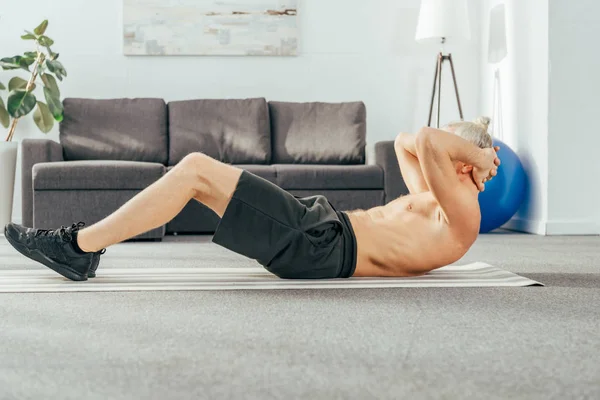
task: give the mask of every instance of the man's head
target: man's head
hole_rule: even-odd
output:
[[[460,121],[452,122],[443,127],[442,129],[455,134],[481,148],[488,148],[492,147],[492,138],[488,131],[488,127],[490,123],[490,118],[484,116],[476,118],[473,122],[467,121]]]
[[[481,148],[491,148],[493,145],[492,138],[488,131],[488,127],[491,121],[490,118],[482,116],[477,118],[473,121],[460,121],[452,122],[443,127],[442,129],[451,133],[453,133]],[[464,163],[457,163],[457,173],[459,174],[470,175],[473,167]]]

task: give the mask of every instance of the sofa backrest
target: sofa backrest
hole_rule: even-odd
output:
[[[272,163],[346,164],[365,164],[366,129],[366,108],[363,102],[333,103],[314,102],[310,103],[269,102],[273,147]]]
[[[166,164],[168,156],[167,115],[167,109],[164,100],[148,98],[130,99],[92,99],[68,98],[63,101],[64,109],[64,119],[60,125],[60,141],[63,147],[64,159],[68,161],[73,160],[121,160],[153,162]]]
[[[265,164],[271,162],[271,139],[267,104],[264,98],[252,99],[206,99],[170,102],[168,106],[169,116],[169,165],[175,165],[191,152],[201,152],[220,161],[233,164]]]

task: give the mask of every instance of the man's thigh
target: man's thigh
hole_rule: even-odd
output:
[[[203,154],[195,153],[195,155],[188,157],[193,159],[188,164],[192,169],[198,183],[197,188],[197,194],[193,198],[211,209],[221,218],[238,184],[242,171],[241,169],[221,162]],[[185,158],[182,163],[186,162]]]
[[[341,224],[333,207],[321,196],[313,196],[305,198],[297,198],[271,182],[247,172],[243,173],[213,237],[213,242],[237,253],[256,260],[273,274],[285,278],[300,278],[309,279],[338,277],[341,266],[341,247],[339,246],[342,230]]]

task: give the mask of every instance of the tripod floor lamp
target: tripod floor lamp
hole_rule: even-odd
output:
[[[440,122],[442,73],[444,63],[448,61],[450,66],[460,118],[462,120],[463,114],[456,77],[452,54],[444,54],[443,48],[447,39],[470,40],[470,29],[467,5],[467,0],[422,0],[415,39],[419,42],[437,41],[441,44],[442,49],[437,56],[433,87],[430,105],[428,122],[427,126],[431,126],[435,100],[437,94],[437,110],[436,127],[439,128]]]

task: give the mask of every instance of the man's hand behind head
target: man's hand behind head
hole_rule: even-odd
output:
[[[486,182],[490,181],[493,177],[497,175],[497,169],[501,162],[497,155],[499,148],[498,146],[491,148],[486,148],[481,150],[481,160],[478,164],[473,166],[472,174],[473,180],[479,190],[484,191]]]

